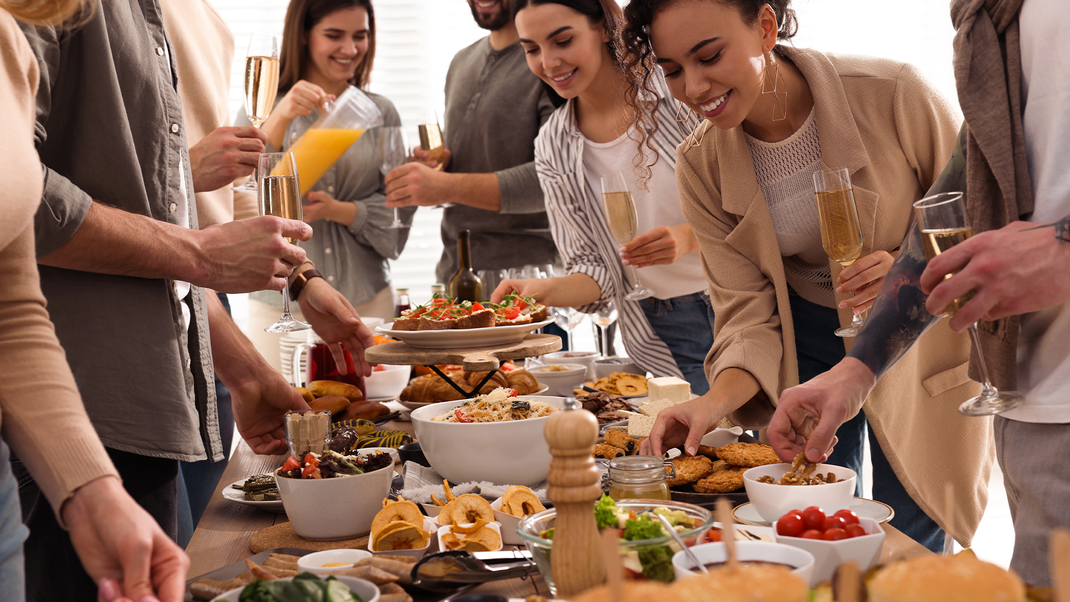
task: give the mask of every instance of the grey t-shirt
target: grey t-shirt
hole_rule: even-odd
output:
[[[473,269],[504,269],[531,264],[558,263],[557,252],[549,228],[542,193],[534,167],[534,141],[542,124],[548,119],[554,108],[545,87],[528,69],[523,49],[518,42],[498,51],[492,48],[487,37],[456,53],[446,77],[444,138],[452,156],[449,171],[456,173],[498,173],[502,205],[500,213],[454,204],[444,210],[441,232],[444,248],[437,270],[437,278],[444,283],[457,271],[457,236],[462,229],[469,229]]]

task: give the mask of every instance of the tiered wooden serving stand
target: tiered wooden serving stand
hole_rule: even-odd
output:
[[[402,342],[394,342],[377,345],[365,351],[365,360],[377,364],[404,365],[426,365],[466,398],[472,397],[490,380],[500,367],[502,361],[518,359],[546,354],[560,350],[562,346],[560,336],[547,334],[529,334],[519,342],[493,347],[455,348],[438,349],[416,348]],[[461,365],[465,372],[479,372],[488,371],[486,376],[472,391],[466,391],[440,371],[437,365],[452,364]]]

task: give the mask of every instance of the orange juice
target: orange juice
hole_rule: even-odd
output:
[[[295,157],[303,198],[324,174],[361,136],[366,131],[362,129],[323,129],[308,129],[289,150]]]

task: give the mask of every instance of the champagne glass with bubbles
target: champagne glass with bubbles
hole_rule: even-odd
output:
[[[259,179],[258,196],[259,215],[271,215],[285,219],[302,220],[303,216],[300,187],[295,159],[292,152],[266,153],[260,155],[257,174]],[[290,306],[289,286],[287,281],[283,294],[283,315],[277,322],[265,329],[266,332],[277,333],[293,332],[309,329],[310,325],[297,320],[291,315]],[[292,244],[296,244],[298,240],[291,238],[286,239]]]
[[[279,70],[278,37],[274,34],[255,32],[251,36],[245,65],[244,82],[244,107],[247,115],[253,126],[259,128],[269,117],[275,103],[278,88]],[[257,192],[256,173],[242,185],[234,188],[239,191]]]
[[[377,129],[379,136],[378,141],[381,173],[385,176],[391,171],[407,162],[408,147],[404,130],[401,126],[384,126]],[[407,227],[400,219],[399,207],[393,208],[394,220],[387,228],[396,229]]]
[[[819,171],[813,175],[815,185],[822,243],[824,249],[831,259],[846,268],[860,258],[863,248],[862,234],[848,169],[843,168],[832,171]],[[842,337],[855,337],[865,323],[861,313],[853,313],[852,323],[835,331],[836,335]]]
[[[632,195],[622,172],[618,172],[601,177],[602,194],[606,216],[610,231],[617,243],[623,246],[638,236],[638,227],[636,211]],[[626,269],[631,275],[633,282],[632,289],[624,295],[625,299],[635,301],[649,298],[655,294],[654,290],[642,285],[637,269],[629,264]]]
[[[927,259],[931,261],[935,257],[972,236],[973,232],[966,215],[965,201],[961,192],[939,194],[924,198],[913,204],[922,236],[923,245]],[[978,356],[978,366],[983,380],[981,394],[960,404],[959,412],[968,416],[985,416],[1003,413],[1019,406],[1024,402],[1024,396],[1016,391],[1000,391],[991,383],[981,348],[977,326],[974,322],[968,329]],[[970,291],[948,304],[945,315],[952,317],[973,298],[974,292]],[[954,273],[945,275],[945,280],[952,277]]]

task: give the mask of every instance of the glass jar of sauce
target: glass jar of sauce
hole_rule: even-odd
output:
[[[651,456],[625,456],[610,460],[609,466],[610,495],[614,500],[633,499],[647,499],[670,500],[670,493],[666,480],[667,476],[675,476],[672,464],[659,457]]]

